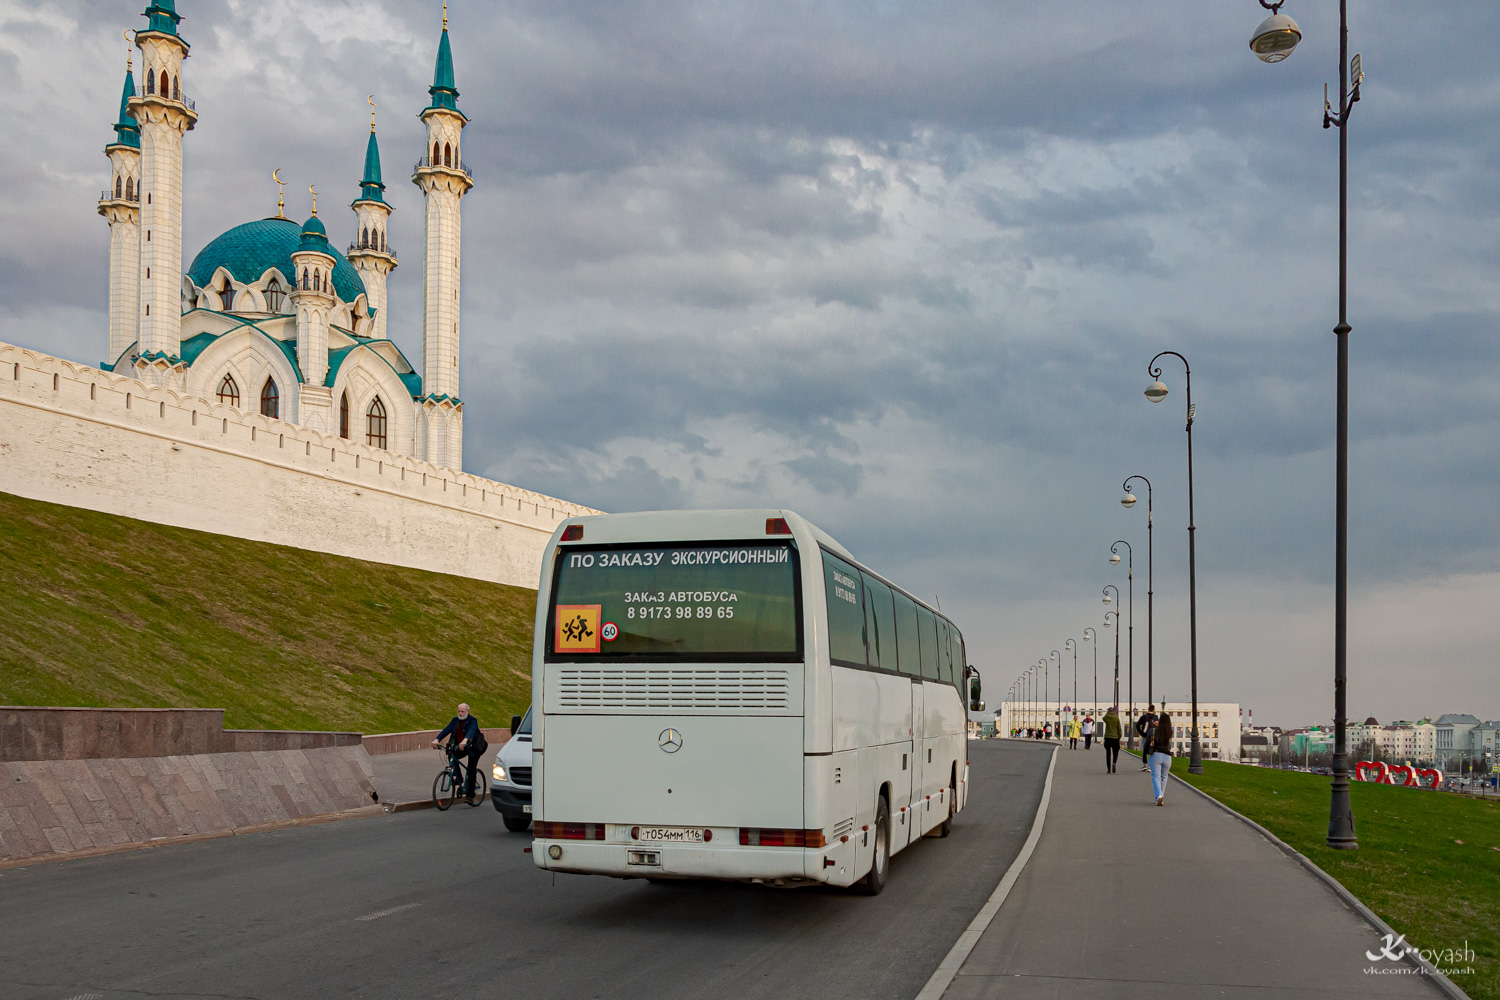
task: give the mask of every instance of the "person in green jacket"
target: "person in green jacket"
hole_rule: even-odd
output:
[[[1118,715],[1117,706],[1111,706],[1103,717],[1103,743],[1106,759],[1106,773],[1117,773],[1117,762],[1120,751],[1120,746],[1122,730],[1121,721]]]

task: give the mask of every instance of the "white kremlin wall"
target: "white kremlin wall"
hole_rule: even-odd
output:
[[[598,511],[142,382],[0,342],[0,492],[204,531],[531,588],[537,588],[543,547],[560,519]]]

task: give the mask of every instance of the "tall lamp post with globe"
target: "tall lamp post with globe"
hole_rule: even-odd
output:
[[[1189,568],[1190,652],[1190,668],[1192,715],[1189,773],[1202,774],[1202,761],[1198,719],[1197,694],[1196,588],[1195,535],[1193,477],[1192,428],[1195,417],[1195,407],[1191,400],[1191,371],[1186,358],[1180,353],[1171,350],[1159,352],[1148,365],[1148,372],[1153,380],[1145,391],[1146,398],[1155,404],[1162,401],[1168,396],[1168,388],[1160,379],[1163,370],[1155,363],[1165,356],[1177,357],[1184,365],[1186,382],[1186,408]]]
[[[1325,93],[1323,128],[1339,128],[1339,207],[1338,322],[1333,331],[1336,337],[1336,492],[1334,686],[1335,708],[1335,739],[1327,845],[1332,849],[1352,850],[1358,847],[1349,795],[1346,696],[1347,675],[1348,429],[1349,342],[1352,329],[1347,320],[1347,239],[1348,122],[1353,104],[1359,101],[1363,76],[1361,55],[1348,56],[1347,0],[1339,0],[1339,102],[1336,114]],[[1303,36],[1294,19],[1279,12],[1284,0],[1259,0],[1262,7],[1272,12],[1254,31],[1249,45],[1257,57],[1267,63],[1279,63],[1290,55]]]
[[[1114,616],[1115,650],[1113,699],[1111,703],[1117,710],[1120,703],[1119,690],[1119,620],[1120,616],[1118,610],[1110,610],[1105,613],[1104,620],[1104,627],[1111,628],[1110,617]]]
[[[1154,544],[1153,540],[1154,526],[1153,492],[1150,480],[1143,476],[1137,475],[1126,479],[1123,484],[1125,494],[1121,500],[1122,507],[1133,508],[1138,501],[1136,497],[1130,489],[1131,482],[1138,479],[1146,484],[1147,491],[1148,547],[1147,555],[1148,583],[1147,661],[1147,704],[1154,704]],[[1132,600],[1132,620],[1133,618],[1133,598]]]
[[[1086,627],[1083,631],[1083,641],[1090,642],[1093,646],[1094,672],[1093,701],[1093,716],[1096,721],[1098,717],[1097,677],[1098,663],[1098,652],[1097,631],[1091,627]]]

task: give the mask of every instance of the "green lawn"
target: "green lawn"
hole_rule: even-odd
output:
[[[335,729],[380,732],[433,728],[446,724],[459,700],[467,701],[484,725],[503,726],[528,703],[535,591],[170,527],[0,494],[0,704],[24,705],[224,708],[228,728]]]
[[[1419,949],[1460,948],[1465,940],[1475,954],[1474,975],[1455,976],[1453,980],[1475,1000],[1500,1000],[1500,803],[1423,790],[1353,781],[1351,799],[1360,849],[1352,852],[1330,850],[1325,844],[1329,811],[1329,777],[1205,760],[1203,776],[1187,775],[1185,758],[1173,761],[1173,773],[1262,825],[1335,878]]]

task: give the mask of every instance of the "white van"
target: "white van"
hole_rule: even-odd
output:
[[[525,832],[530,828],[532,820],[532,715],[529,706],[524,717],[513,716],[511,722],[512,737],[497,752],[491,775],[491,799],[495,808],[502,816],[506,829],[513,832]]]

